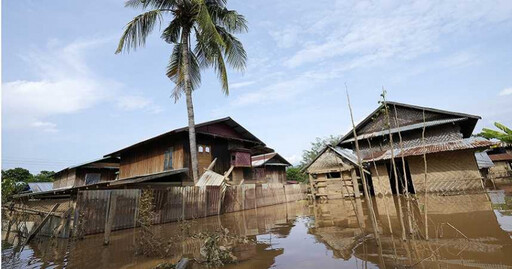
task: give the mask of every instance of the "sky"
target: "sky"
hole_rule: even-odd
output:
[[[227,116],[231,117],[291,162],[300,163],[302,153],[316,137],[345,134],[351,126],[345,91],[349,91],[356,121],[360,121],[376,108],[383,88],[387,91],[389,100],[478,115],[482,117],[474,132],[490,126],[496,121],[512,126],[512,1],[401,1],[397,0],[371,1],[350,0],[338,1],[231,0],[227,7],[247,16],[249,32],[238,35],[249,55],[245,72],[229,71],[230,96],[223,95],[215,73],[204,69],[201,86],[193,95],[197,123]],[[136,142],[188,124],[184,99],[174,102],[170,96],[174,85],[164,74],[172,47],[161,40],[159,33],[162,28],[156,27],[145,46],[129,53],[113,54],[125,24],[142,11],[124,7],[123,1],[108,0],[72,1],[3,0],[2,5],[2,169],[25,167],[35,174],[41,170],[60,170],[68,166],[92,160]]]

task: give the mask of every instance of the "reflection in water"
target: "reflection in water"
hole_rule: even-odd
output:
[[[473,194],[452,196],[428,196],[429,240],[424,240],[423,197],[419,195],[409,201],[401,200],[403,213],[399,211],[398,197],[375,198],[374,204],[381,244],[377,245],[373,237],[371,223],[364,200],[331,200],[326,203],[308,204],[304,202],[283,204],[191,221],[190,233],[227,228],[230,232],[249,237],[258,243],[238,246],[235,253],[242,262],[224,268],[378,268],[389,268],[411,266],[422,268],[449,268],[467,266],[479,268],[512,268],[512,218],[510,209],[504,208],[496,209],[486,194]],[[88,236],[83,240],[71,242],[59,239],[34,241],[23,252],[13,255],[12,247],[2,245],[2,268],[70,267],[75,268],[152,268],[165,260],[134,255],[138,230],[125,230],[112,233],[110,246],[103,247],[103,235]],[[182,256],[198,257],[202,240],[189,239],[182,242],[172,242],[173,256],[164,261],[175,262]],[[172,223],[153,227],[153,232],[162,238],[170,238],[182,232],[178,224]],[[408,240],[402,240],[402,222],[408,234]],[[202,268],[197,263],[193,268]]]

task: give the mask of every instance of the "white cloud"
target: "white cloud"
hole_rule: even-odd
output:
[[[231,83],[233,84],[229,85],[230,89],[235,89],[245,87],[253,84],[257,82],[255,81],[243,81],[245,82]]]
[[[503,96],[512,95],[512,86],[511,88],[507,88],[502,90],[501,92],[500,90],[499,96]]]
[[[10,81],[2,84],[2,103],[4,107],[4,125],[9,128],[34,128],[47,131],[57,132],[57,125],[48,121],[48,117],[59,115],[76,113],[93,107],[104,101],[115,98],[120,100],[117,107],[123,110],[144,109],[152,112],[162,110],[150,101],[140,97],[125,96],[119,93],[124,84],[104,78],[95,73],[87,64],[87,52],[107,43],[108,39],[93,39],[95,40],[77,41],[64,45],[55,40],[50,41],[45,49],[35,49],[28,51],[21,57],[34,72],[35,78]]]
[[[269,32],[276,42],[278,47],[283,48],[289,48],[297,44],[298,43],[298,39],[301,28],[297,27],[295,24]]]
[[[267,104],[288,100],[296,96],[310,88],[314,86],[313,83],[313,79],[309,79],[304,76],[297,78],[283,81],[272,84],[263,88],[239,95],[230,103],[234,106],[243,106],[247,105],[258,104],[262,105]]]
[[[441,40],[443,36],[467,33],[471,29],[512,18],[512,2],[503,0],[492,3],[477,1],[433,1],[415,2],[387,1],[383,2],[375,1],[345,1],[335,4],[327,11],[319,11],[311,18],[301,21],[305,29],[297,38],[304,40],[313,40],[313,42],[304,44],[299,50],[284,62],[285,66],[296,67],[313,63],[322,63],[326,60],[336,58],[344,64],[348,63],[354,67],[364,64],[366,65],[384,59],[392,58],[413,59],[421,55],[439,50],[442,45]],[[468,60],[462,56],[453,60],[464,61]]]
[[[36,121],[32,123],[33,128],[34,127],[39,128],[46,132],[58,132],[58,130],[56,128],[56,124],[49,122]]]
[[[293,165],[297,165],[302,161],[302,157],[298,155],[294,155],[296,154],[285,157],[285,159]]]

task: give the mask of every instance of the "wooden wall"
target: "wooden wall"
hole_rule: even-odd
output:
[[[68,169],[58,174],[60,175],[55,177],[55,179],[53,183],[53,189],[71,186],[75,183],[76,174],[76,170],[74,169]]]
[[[184,161],[189,156],[184,152],[183,141],[183,137],[177,137],[174,139],[162,139],[156,140],[149,144],[143,145],[126,151],[121,154],[120,170],[119,177],[121,179],[137,176],[156,173],[164,171],[164,152],[173,146],[173,168],[177,169],[186,167]]]
[[[428,154],[427,159],[428,176],[427,183],[429,192],[444,192],[455,191],[478,190],[482,189],[481,175],[478,169],[473,150],[456,151]],[[424,162],[422,156],[413,156],[407,158],[414,186],[416,193],[425,192],[424,175]]]
[[[509,161],[494,161],[494,167],[489,168],[488,177],[491,178],[511,177],[512,173],[511,166]]]
[[[76,171],[76,177],[74,182],[74,186],[81,186],[85,185],[85,177],[87,173],[100,173],[100,182],[107,181],[111,181],[115,180],[117,175],[116,176],[117,169],[110,169],[90,168],[77,168]]]
[[[261,208],[266,206],[301,200],[305,198],[305,189],[299,184],[290,185],[276,184],[245,184],[237,186],[228,186],[223,197],[219,186],[210,186],[198,187],[194,186],[182,187],[173,187],[163,190],[151,190],[153,194],[154,213],[153,224],[158,224],[187,219],[201,218],[225,213],[251,209]],[[113,193],[117,195],[117,205],[112,230],[117,230],[137,226],[136,220],[138,212],[141,190],[94,190],[80,191],[78,195],[76,216],[80,216],[78,231],[83,231],[84,235],[104,232],[108,208]]]

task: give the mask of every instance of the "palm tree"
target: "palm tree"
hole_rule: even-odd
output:
[[[494,130],[486,128],[483,128],[481,132],[477,135],[488,139],[496,139],[502,141],[500,142],[508,143],[512,143],[512,130],[504,125],[497,122],[493,123],[497,128],[501,130],[501,131]]]
[[[246,18],[235,11],[226,9],[227,0],[128,0],[125,5],[126,7],[140,8],[145,11],[128,23],[119,42],[116,54],[124,50],[128,51],[145,45],[146,39],[157,23],[161,26],[164,21],[164,16],[169,14],[169,23],[165,22],[166,27],[161,34],[162,39],[173,46],[166,74],[175,84],[172,94],[176,102],[184,92],[187,106],[190,150],[194,183],[198,181],[198,167],[194,112],[191,92],[199,87],[201,79],[200,68],[214,68],[222,85],[222,91],[227,95],[229,94],[228,81],[226,67],[226,62],[235,70],[241,71],[245,69],[247,56],[242,44],[234,35],[236,33],[247,32]],[[191,45],[192,41],[196,43],[193,49]]]

